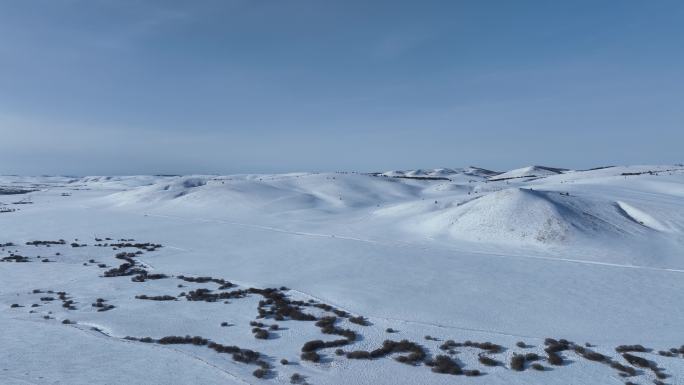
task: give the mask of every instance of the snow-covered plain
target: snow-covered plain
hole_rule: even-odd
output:
[[[308,384],[654,384],[684,384],[684,232],[684,169],[683,165],[611,167],[577,171],[535,166],[499,173],[477,168],[393,171],[373,173],[299,173],[271,175],[87,177],[0,177],[0,348],[0,384],[245,384],[290,383],[295,372]],[[316,348],[320,363],[300,358],[306,341],[346,339],[317,324],[267,312],[293,306],[317,318],[338,313],[333,327],[356,332],[339,347]],[[425,355],[410,366],[395,359],[406,352],[387,352],[374,359],[354,359],[334,351],[372,351],[388,340],[405,340],[418,344]],[[260,352],[259,359],[241,363],[210,342]],[[642,344],[648,351],[629,353],[649,361],[646,368],[627,361],[616,346]],[[195,345],[156,343],[164,336],[203,336]],[[211,302],[194,290],[206,288],[214,294],[248,290]],[[518,372],[510,361],[515,355],[537,353],[539,360],[530,355]],[[561,365],[552,365],[545,350],[560,349]],[[624,377],[612,362],[635,368],[635,375]],[[498,349],[463,345],[465,341],[497,343]],[[213,282],[191,282],[178,277],[215,277]],[[436,373],[453,370],[452,363],[470,376]],[[256,339],[254,328],[267,330],[267,339]],[[148,243],[163,245],[131,247],[114,243]],[[139,296],[172,296],[161,301],[135,298]],[[32,241],[60,241],[65,244],[29,245]],[[478,360],[484,355],[497,363],[490,367]],[[351,321],[358,315],[368,320],[365,326]],[[273,306],[273,292],[286,300]],[[261,366],[265,369],[261,380],[252,373]],[[439,349],[450,339],[459,345]]]

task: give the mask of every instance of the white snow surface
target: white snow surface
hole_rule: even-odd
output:
[[[293,373],[301,373],[309,384],[590,384],[653,383],[656,371],[637,367],[637,375],[625,379],[607,364],[588,360],[571,351],[561,352],[566,364],[557,367],[541,361],[548,370],[511,371],[510,360],[514,354],[535,352],[546,358],[544,338],[564,338],[627,364],[614,348],[622,344],[641,344],[652,350],[636,354],[656,363],[666,373],[665,384],[684,384],[684,353],[668,358],[657,353],[684,345],[684,165],[610,167],[580,171],[535,166],[499,173],[473,167],[394,171],[368,174],[350,172],[243,175],[44,177],[1,176],[0,188],[36,190],[25,194],[0,195],[0,246],[0,258],[22,254],[30,262],[0,262],[0,384],[288,384]],[[361,334],[345,351],[377,349],[385,339],[407,339],[422,345],[430,358],[446,353],[438,348],[445,340],[491,342],[504,346],[504,351],[489,355],[503,364],[491,368],[478,362],[479,349],[460,346],[452,356],[465,370],[479,369],[484,375],[474,377],[434,373],[423,363],[411,367],[389,357],[357,361],[334,354],[335,348],[320,349],[321,363],[300,360],[302,344],[312,339],[331,340],[341,337],[323,334],[311,321],[255,319],[260,296],[251,295],[222,302],[140,300],[135,295],[175,295],[199,288],[217,289],[216,284],[187,282],[176,279],[178,275],[215,277],[231,281],[239,289],[287,287],[288,299],[323,303],[368,319],[370,326],[361,326],[340,318],[338,325]],[[204,346],[166,345],[127,340],[124,336],[159,338],[172,335],[198,335],[216,342],[261,352],[271,368],[263,380],[251,375],[257,366],[235,361]],[[103,277],[104,272],[123,263],[113,255],[137,249],[95,246],[105,237],[163,244],[161,248],[135,257],[149,273],[165,273],[169,278],[132,283],[131,276]],[[254,320],[281,327],[266,340],[254,339],[249,322]],[[62,300],[42,301],[48,290],[64,292],[75,303],[73,311],[62,306]],[[65,239],[65,245],[28,246],[27,241]],[[100,313],[92,305],[99,297],[116,307]],[[325,311],[304,308],[319,318]],[[283,357],[294,364],[281,366]],[[529,348],[515,346],[523,340]]]

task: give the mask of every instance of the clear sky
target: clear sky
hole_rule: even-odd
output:
[[[500,170],[532,164],[576,168],[615,164],[673,163],[684,161],[684,2],[680,0],[533,1],[521,0],[420,1],[232,0],[0,0],[0,174],[67,174],[220,173],[337,170],[370,171],[407,168],[478,166]]]

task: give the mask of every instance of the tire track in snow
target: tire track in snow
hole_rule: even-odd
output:
[[[163,349],[172,351],[186,356],[197,361],[199,361],[205,365],[218,370],[232,379],[244,384],[251,384],[236,375],[225,369],[213,364],[202,358],[189,352],[169,346],[162,346],[154,344],[146,344],[144,345],[156,349]],[[88,334],[98,336],[122,343],[136,343],[136,341],[132,341],[117,337],[111,335],[98,328],[85,330],[77,326],[82,325],[88,326],[87,324],[70,324],[69,326]]]
[[[555,262],[569,263],[617,268],[645,270],[674,273],[684,273],[684,269],[666,268],[637,265],[633,265],[568,258],[539,256],[541,255],[506,254],[491,252],[456,249],[457,248],[443,248],[418,244],[402,241],[403,246],[401,246],[399,241],[393,242],[383,241],[331,234],[304,232],[284,229],[275,227],[216,219],[184,217],[178,216],[155,214],[146,214],[146,216],[150,216],[162,218],[223,224],[293,235],[360,242],[391,247],[412,247],[424,250],[429,250],[453,252],[457,252],[461,256],[465,256],[468,254],[475,254],[489,257],[500,258],[510,258],[540,260]],[[175,249],[184,250],[180,248]]]
[[[97,338],[103,338],[122,343],[130,343],[134,344],[138,342],[114,336],[109,334],[103,330],[98,325],[86,323],[78,323],[74,324],[63,324],[63,325],[79,331],[87,335]],[[186,351],[168,346],[163,346],[155,344],[144,344],[143,346],[155,349],[161,349],[173,351],[200,362],[208,366],[221,372],[228,377],[243,384],[251,385],[251,384],[227,370],[211,363],[200,357]],[[36,319],[13,317],[8,318],[17,321],[30,322],[45,325],[54,326],[53,324]],[[38,384],[31,382],[25,382],[31,384]],[[89,327],[85,330],[83,326]],[[0,378],[2,378],[2,373],[0,373]]]
[[[536,339],[542,339],[545,337],[506,333],[499,331],[485,329],[471,328],[420,321],[410,320],[405,319],[368,315],[367,318],[401,323],[422,326],[427,326],[445,329],[449,329],[482,333],[491,334],[509,337],[531,338]],[[327,303],[339,309],[355,314],[359,314],[359,313],[339,305],[332,301],[319,297],[313,295],[307,292],[295,289],[290,289],[291,292],[295,292],[311,298],[321,303]]]

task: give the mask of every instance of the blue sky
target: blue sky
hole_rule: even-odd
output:
[[[499,170],[534,164],[576,168],[613,164],[684,162],[684,1],[505,1],[330,1],[204,0],[200,1],[92,0],[0,0],[0,173],[47,174],[228,173],[315,170],[376,170],[476,165]]]

